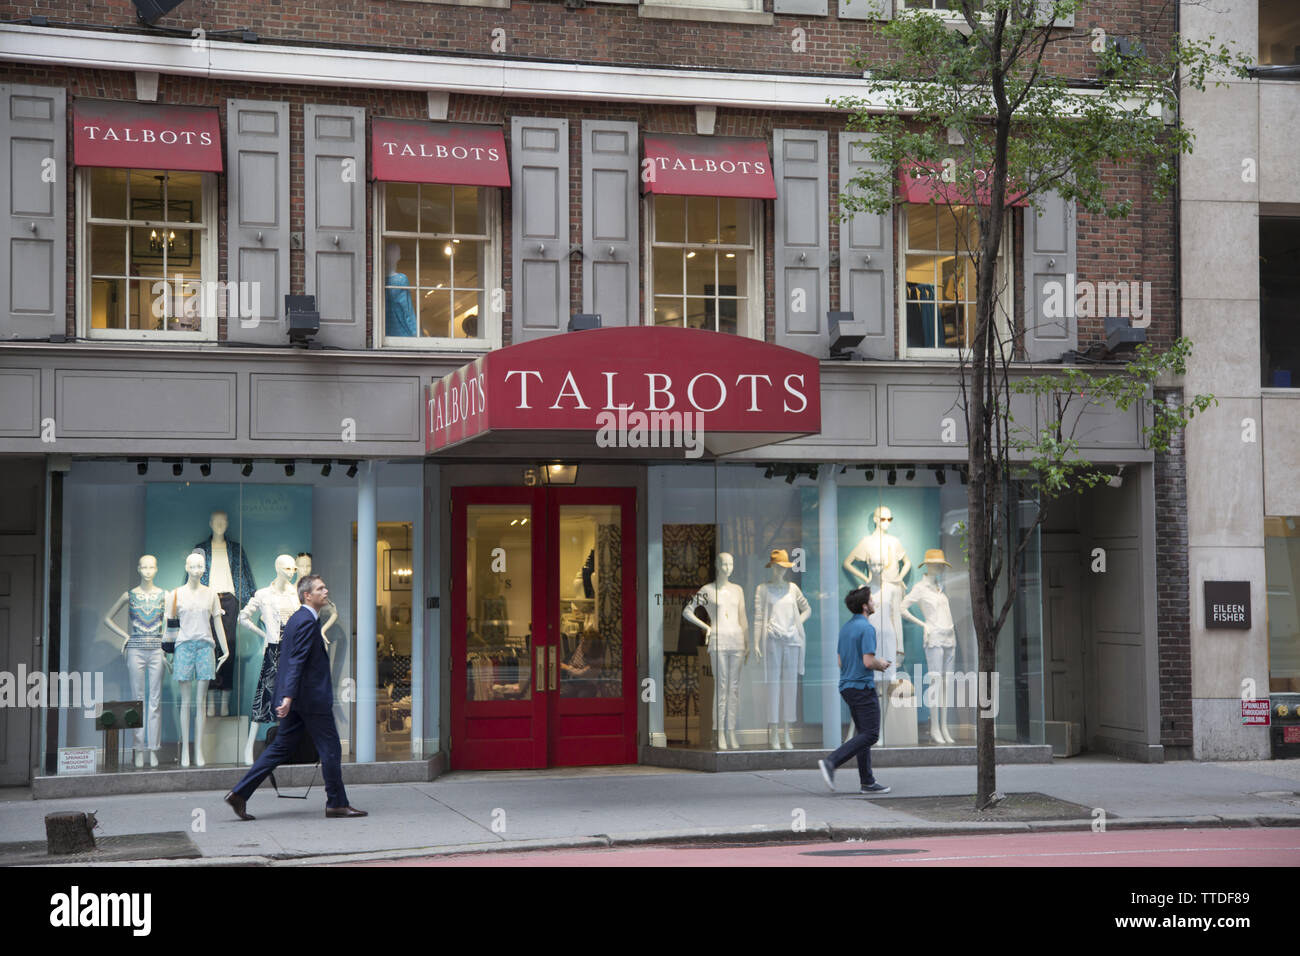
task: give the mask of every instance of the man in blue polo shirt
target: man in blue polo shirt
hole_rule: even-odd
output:
[[[844,600],[853,617],[841,627],[838,643],[838,661],[841,673],[839,683],[840,694],[848,706],[858,734],[817,764],[829,789],[834,790],[834,773],[837,768],[856,755],[860,782],[860,793],[870,795],[889,793],[890,788],[875,782],[870,763],[870,748],[879,739],[880,711],[874,685],[874,671],[886,671],[892,662],[876,659],[876,631],[867,618],[873,609],[870,587],[864,586],[850,592]]]

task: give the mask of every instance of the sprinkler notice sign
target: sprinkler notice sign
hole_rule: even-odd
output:
[[[1270,726],[1270,701],[1266,699],[1257,699],[1255,700],[1241,700],[1242,725]]]

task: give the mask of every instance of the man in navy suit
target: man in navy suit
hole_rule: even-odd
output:
[[[245,776],[224,799],[242,820],[255,819],[245,809],[246,803],[263,779],[292,754],[304,730],[311,735],[320,758],[327,797],[325,815],[331,818],[364,817],[367,813],[349,806],[341,775],[341,745],[332,714],[333,696],[328,659],[319,622],[319,612],[328,602],[328,591],[321,577],[315,574],[306,576],[297,583],[298,596],[303,606],[291,616],[284,629],[274,698],[281,701],[275,712],[280,721],[276,738],[264,751]]]

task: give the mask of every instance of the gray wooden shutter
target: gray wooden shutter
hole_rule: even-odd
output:
[[[895,0],[838,0],[838,19],[873,20],[892,20]]]
[[[512,319],[513,343],[517,343],[566,330],[569,319],[569,250],[570,230],[568,120],[551,118],[512,117]]]
[[[283,297],[289,290],[290,222],[289,217],[289,105],[285,102],[230,99],[227,104],[227,276],[230,283],[258,282],[261,315],[254,318],[231,316],[227,323],[227,339],[231,341],[288,345],[287,326],[284,318]]]
[[[788,14],[826,16],[828,12],[828,0],[774,0],[774,14]]]
[[[638,225],[639,195],[638,130],[635,122],[599,121],[582,120],[583,217],[583,312],[601,314],[603,327],[638,325],[639,261]]]
[[[1067,203],[1055,190],[1035,197],[1042,213],[1038,216],[1032,206],[1025,209],[1025,349],[1027,358],[1032,361],[1056,360],[1065,352],[1077,348],[1077,320],[1073,315],[1073,303],[1066,298],[1070,290],[1069,279],[1076,271],[1077,244],[1074,202]],[[1062,308],[1052,310],[1065,315],[1048,317],[1042,314],[1047,295],[1052,292]]]
[[[828,132],[823,130],[774,130],[774,167],[777,195],[775,206],[775,343],[823,358],[829,355],[826,315],[829,299],[828,142]]]
[[[365,181],[365,108],[308,104],[304,106],[305,252],[305,293],[315,296],[320,318],[319,342],[346,349],[365,349]]]
[[[892,211],[882,214],[859,211],[840,223],[839,240],[840,310],[854,313],[855,319],[867,322],[867,335],[858,347],[863,355],[872,359],[892,359],[896,357],[895,338],[895,317],[897,312],[894,287]],[[872,160],[866,144],[874,135],[841,131],[839,135],[839,188],[842,195],[851,179],[865,171],[879,171],[884,166]]]
[[[1041,26],[1050,22],[1052,17],[1053,0],[1036,0],[1036,24]],[[1070,13],[1057,18],[1054,23],[1054,27],[1073,27],[1075,22],[1074,13]]]
[[[66,91],[60,88],[19,85],[0,85],[0,106],[3,110],[0,132],[0,174],[6,190],[5,210],[0,221],[0,291],[5,301],[0,316],[0,339],[47,339],[66,335],[66,272],[67,240],[66,205],[68,165],[66,158]]]

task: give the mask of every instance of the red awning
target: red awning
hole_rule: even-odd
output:
[[[942,163],[907,163],[900,165],[898,177],[900,193],[906,202],[924,204],[931,202],[956,205],[974,205],[964,187],[944,180],[945,169]],[[987,205],[990,201],[987,170],[979,170],[976,175],[976,194],[980,205]],[[1006,206],[1028,206],[1028,201],[1023,193],[1014,192],[1009,185],[1006,197]]]
[[[374,180],[384,181],[510,187],[508,162],[503,132],[500,127],[395,120],[376,118],[372,127],[372,167]]]
[[[763,140],[689,136],[645,135],[644,140],[644,156],[647,161],[643,173],[646,191],[660,194],[773,199],[777,196],[767,144]]]
[[[221,172],[223,168],[218,109],[199,108],[77,98],[73,105],[74,131],[74,164],[84,167],[151,168],[173,170]]]

